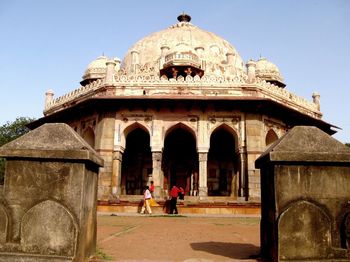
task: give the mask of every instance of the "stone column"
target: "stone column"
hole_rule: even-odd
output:
[[[45,94],[45,109],[47,109],[48,108],[50,103],[52,102],[54,95],[54,93],[52,89],[49,89]]]
[[[106,63],[107,68],[106,71],[106,84],[113,84],[113,80],[115,69],[116,64],[115,60],[108,60]]]
[[[240,134],[241,136],[239,150],[240,167],[239,176],[239,197],[247,197],[247,169],[248,171],[247,162],[247,151],[246,130],[246,116],[247,115],[243,114],[240,123]]]
[[[199,196],[206,196],[208,195],[207,180],[207,162],[208,152],[200,152],[199,155]]]
[[[116,64],[115,66],[115,70],[118,71],[119,71],[121,66],[121,62],[119,58],[115,57],[114,60]]]
[[[112,191],[112,198],[115,199],[119,197],[121,193],[121,178],[122,160],[123,152],[121,151],[115,151],[113,152],[112,169],[112,179],[111,183]]]
[[[135,50],[133,50],[131,51],[132,61],[132,72],[134,72],[135,74],[136,70],[138,64],[139,66],[139,52]]]
[[[152,175],[154,183],[155,188],[154,197],[157,198],[161,198],[163,195],[163,179],[161,167],[162,159],[162,152],[160,151],[153,151],[152,154],[152,166],[153,170],[152,171]]]
[[[240,166],[240,170],[239,175],[240,173],[239,184],[239,196],[242,197],[247,196],[247,181],[246,176],[247,178],[247,159],[246,148],[245,146],[241,146],[239,150],[240,161],[241,165]]]
[[[320,110],[320,94],[316,92],[315,91],[312,95],[313,101],[313,103],[317,105],[317,109]]]
[[[255,82],[256,72],[255,73],[256,64],[253,60],[249,60],[246,65],[247,68],[248,80],[249,83],[253,83]]]

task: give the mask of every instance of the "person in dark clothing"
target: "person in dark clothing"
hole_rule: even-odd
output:
[[[179,190],[178,197],[180,200],[184,200],[185,192],[183,188],[181,187],[179,187]]]
[[[178,214],[178,211],[176,206],[177,204],[177,200],[179,193],[180,192],[181,192],[179,188],[174,185],[171,190],[170,193],[170,198],[171,196],[170,203],[170,213],[168,214]]]

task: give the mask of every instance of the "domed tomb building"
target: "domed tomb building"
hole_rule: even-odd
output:
[[[51,90],[46,93],[44,117],[31,124],[33,128],[46,122],[65,122],[75,129],[105,160],[105,166],[99,170],[98,199],[103,202],[113,199],[127,199],[142,194],[144,186],[154,181],[156,199],[165,199],[172,185],[184,187],[188,199],[192,201],[229,201],[259,201],[260,193],[260,173],[254,166],[254,162],[267,147],[296,125],[311,125],[316,126],[328,133],[333,134],[332,125],[322,121],[318,94],[314,94],[311,102],[288,91],[281,74],[276,65],[264,58],[244,63],[238,52],[230,43],[213,33],[204,30],[192,24],[190,16],[183,14],[178,17],[178,22],[166,29],[149,35],[134,44],[129,50],[122,61],[102,56],[91,62],[85,72],[79,88],[55,99]]]

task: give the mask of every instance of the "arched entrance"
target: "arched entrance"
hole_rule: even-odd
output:
[[[127,135],[126,140],[126,148],[123,155],[122,166],[121,184],[121,188],[122,194],[131,195],[135,195],[142,194],[144,188],[149,182],[149,178],[152,173],[152,157],[150,147],[150,139],[149,134],[139,126]]]
[[[212,133],[210,140],[210,147],[208,155],[208,176],[207,180],[208,188],[208,196],[233,196],[237,194],[237,179],[238,163],[238,159],[236,151],[235,139],[232,133],[223,127],[220,127]]]
[[[164,175],[164,189],[170,189],[173,185],[180,186],[184,189],[187,195],[193,188],[195,183],[194,180],[194,173],[198,171],[198,155],[196,149],[196,142],[194,136],[187,130],[181,126],[177,126],[172,130],[168,133],[165,139],[163,156],[162,167]]]

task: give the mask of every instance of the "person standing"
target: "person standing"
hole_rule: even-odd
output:
[[[176,207],[177,203],[177,199],[180,191],[180,189],[174,185],[171,190],[170,193],[170,198],[171,196],[170,203],[170,214],[178,214],[177,205]]]
[[[155,191],[154,181],[151,181],[150,183],[149,190],[152,196],[153,199],[154,197],[154,189]]]
[[[184,200],[185,192],[183,188],[181,187],[179,187],[179,192],[178,197],[180,200]]]
[[[144,191],[144,203],[142,207],[141,212],[143,214],[145,213],[145,209],[147,209],[148,214],[152,214],[152,211],[150,205],[150,201],[152,197],[151,192],[150,194],[149,188],[147,185]]]

